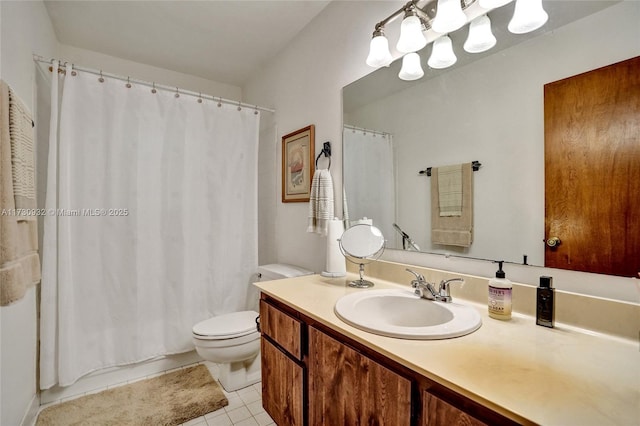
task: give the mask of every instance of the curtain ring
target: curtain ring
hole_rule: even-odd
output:
[[[100,83],[104,83],[105,79],[103,77],[103,73],[101,69],[100,72],[100,76],[98,80]]]
[[[176,87],[176,92],[174,96],[175,98],[179,98],[180,96],[178,87]]]
[[[259,114],[258,107],[259,106],[255,105],[254,115],[258,115]]]
[[[128,75],[127,79],[126,88],[130,88],[133,86],[130,83],[130,78]]]
[[[71,75],[73,76],[77,76],[77,72],[75,71],[74,66],[75,65],[71,64],[71,70],[72,68]]]
[[[202,103],[203,101],[201,92],[200,91],[199,96],[197,100],[198,103]]]
[[[152,87],[151,92],[152,94],[156,94],[157,92],[156,88],[155,87],[155,82],[152,82]]]
[[[222,98],[219,98],[218,104],[217,105],[218,107],[222,107]]]
[[[240,111],[242,110],[241,103],[239,100],[237,110]]]

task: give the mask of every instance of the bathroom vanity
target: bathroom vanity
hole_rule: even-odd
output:
[[[472,425],[517,423],[467,399],[409,370],[405,367],[330,329],[264,294],[261,303],[263,398],[263,407],[279,425],[309,425],[370,424],[406,426],[417,424],[433,425],[458,424]]]
[[[637,424],[640,399],[638,364],[640,359],[636,341],[584,332],[568,325],[550,329],[536,326],[534,317],[518,314],[509,322],[492,320],[485,314],[486,306],[465,301],[481,312],[483,324],[480,329],[466,336],[441,340],[411,340],[386,337],[359,330],[341,321],[334,312],[335,301],[346,294],[369,290],[349,288],[346,283],[354,277],[351,273],[346,278],[332,279],[316,275],[257,284],[261,291],[261,331],[263,406],[278,425],[384,424],[388,425],[610,424]],[[376,278],[376,288],[398,288],[398,284]]]

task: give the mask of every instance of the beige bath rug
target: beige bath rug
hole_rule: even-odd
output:
[[[189,368],[82,397],[46,408],[40,414],[36,422],[36,426],[57,426],[86,425],[105,426],[138,425],[142,426],[171,425],[178,425],[228,405],[228,401],[225,397],[220,386],[211,376],[205,365],[198,365]]]

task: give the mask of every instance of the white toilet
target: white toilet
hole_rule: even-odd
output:
[[[226,391],[231,392],[259,382],[261,378],[260,363],[260,334],[257,330],[256,320],[259,315],[256,311],[242,311],[219,316],[200,322],[193,326],[192,335],[197,352],[203,359],[218,363],[220,368],[219,381]],[[257,275],[258,281],[267,281],[313,274],[313,272],[296,266],[284,264],[269,264],[258,267]]]

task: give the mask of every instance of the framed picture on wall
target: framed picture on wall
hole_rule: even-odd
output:
[[[282,202],[308,202],[310,198],[311,181],[314,173],[314,157],[315,151],[314,147],[315,125],[311,125],[288,134],[282,137]]]

